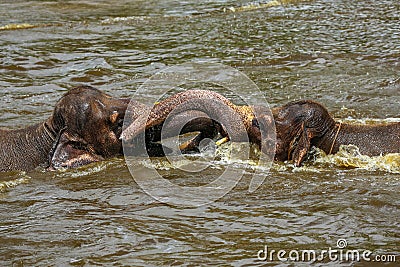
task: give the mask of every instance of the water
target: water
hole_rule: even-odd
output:
[[[399,117],[400,87],[399,65],[400,5],[397,1],[283,1],[283,5],[263,7],[267,2],[225,1],[113,1],[56,2],[52,1],[5,1],[0,4],[0,127],[15,128],[42,121],[49,116],[55,103],[66,90],[82,83],[92,85],[116,96],[131,96],[145,79],[165,67],[198,59],[221,63],[234,67],[248,75],[264,93],[272,107],[297,99],[310,98],[323,103],[336,118],[364,123]],[[350,147],[334,157],[317,154],[316,160],[296,169],[289,163],[275,163],[263,185],[252,193],[247,192],[250,179],[249,172],[231,192],[216,202],[196,208],[173,207],[157,202],[142,191],[132,178],[122,157],[74,170],[59,172],[13,172],[0,174],[0,242],[0,263],[5,266],[54,266],[131,265],[139,266],[182,265],[290,265],[276,261],[272,263],[257,261],[257,252],[267,246],[274,250],[311,249],[319,250],[335,247],[338,239],[345,238],[350,249],[368,249],[377,254],[395,254],[400,262],[400,204],[399,157],[395,155],[382,158],[359,158]],[[213,180],[218,172],[228,164],[225,160],[214,161],[214,167],[197,174],[187,174],[169,165],[166,159],[159,159],[157,167],[172,183],[196,185]],[[240,171],[244,164],[228,162]],[[335,267],[336,262],[324,262]]]

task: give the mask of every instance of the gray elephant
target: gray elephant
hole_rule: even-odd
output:
[[[64,167],[68,168],[75,167],[118,155],[122,153],[122,146],[119,138],[122,131],[122,125],[126,109],[130,99],[122,99],[114,98],[90,86],[81,86],[69,90],[57,103],[52,115],[45,121],[22,129],[12,130],[6,130],[0,129],[0,171],[20,170],[29,171],[41,165],[53,169]]]

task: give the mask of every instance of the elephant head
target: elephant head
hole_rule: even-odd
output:
[[[51,169],[62,167],[75,167],[114,156],[122,153],[122,144],[119,138],[122,131],[122,125],[126,109],[129,103],[130,99],[124,99],[114,98],[90,86],[81,86],[70,90],[57,103],[50,121],[50,126],[56,134],[56,140],[49,154],[49,165]]]

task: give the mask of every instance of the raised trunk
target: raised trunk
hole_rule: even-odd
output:
[[[49,154],[53,146],[57,136],[57,129],[54,129],[52,117],[45,121],[45,122],[33,125],[26,128],[14,130],[0,130],[0,171],[20,170],[25,171],[31,170],[40,165],[45,165],[48,161]]]

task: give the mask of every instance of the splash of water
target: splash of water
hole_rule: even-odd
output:
[[[370,171],[383,171],[391,173],[400,173],[400,153],[392,153],[384,155],[376,156],[367,156],[361,154],[358,147],[353,145],[348,145],[344,146],[341,146],[339,150],[336,154],[331,155],[327,155],[321,150],[317,149],[317,155],[314,163],[327,164],[331,164],[338,167],[355,168],[359,168],[364,169]]]
[[[0,192],[4,192],[11,188],[18,186],[18,185],[27,183],[30,181],[31,177],[30,177],[24,172],[18,172],[11,176],[17,176],[14,178],[8,179],[5,181],[0,181]]]
[[[279,164],[275,162],[272,167],[274,171],[283,172],[290,170],[292,172],[323,172],[325,168],[330,170],[332,165],[338,168],[358,168],[370,171],[382,171],[396,174],[400,173],[400,153],[394,153],[372,157],[361,154],[358,147],[351,145],[341,146],[338,152],[332,155],[328,155],[318,148],[313,148],[314,159],[303,167],[295,167],[289,162]],[[209,158],[214,168],[222,167],[226,165],[233,165],[237,168],[244,168],[248,170],[263,169],[265,166],[258,165],[258,158],[261,153],[257,146],[251,146],[250,150],[250,154],[248,158],[238,158],[231,155],[236,155],[240,154],[241,147],[249,144],[243,143],[235,143],[229,142],[217,147],[214,155],[204,154],[203,153],[185,156],[188,158],[204,157]],[[161,158],[157,159],[153,159],[150,166],[160,170],[169,170],[177,168],[189,163],[186,161],[176,161],[172,166],[168,160]],[[235,153],[231,152],[235,149]]]

